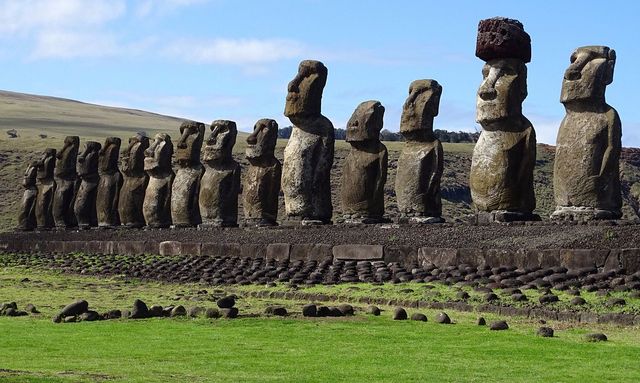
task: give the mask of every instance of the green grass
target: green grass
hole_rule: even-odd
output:
[[[381,318],[360,313],[352,318],[305,319],[298,316],[303,302],[250,298],[239,299],[240,312],[246,314],[261,314],[267,304],[283,303],[293,315],[288,318],[246,317],[235,320],[179,319],[121,320],[54,325],[50,319],[63,305],[74,299],[85,298],[97,311],[129,307],[134,298],[140,297],[149,304],[178,304],[209,307],[214,305],[214,295],[223,292],[198,284],[168,284],[121,279],[63,275],[47,271],[6,267],[0,270],[0,301],[15,300],[20,307],[33,302],[43,313],[38,316],[14,318],[0,317],[0,380],[12,382],[181,382],[185,381],[300,382],[354,381],[393,382],[430,381],[456,382],[461,381],[494,382],[639,381],[640,333],[637,328],[627,328],[605,325],[581,325],[556,322],[548,324],[556,329],[556,338],[536,338],[537,321],[508,317],[509,331],[493,332],[473,324],[478,314],[448,312],[456,324],[447,326],[434,323],[435,310],[421,310],[431,319],[427,323],[391,320],[391,308],[385,306]],[[583,340],[585,333],[602,330],[609,338],[609,342],[592,344]],[[342,295],[342,287],[338,286],[324,291]],[[498,318],[493,315],[483,315],[490,321]],[[391,285],[394,289],[408,286]]]

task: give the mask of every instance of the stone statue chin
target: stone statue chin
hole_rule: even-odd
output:
[[[180,127],[181,137],[177,144],[176,157],[178,163],[178,167],[172,187],[171,200],[171,214],[174,227],[194,227],[201,223],[201,214],[199,208],[199,202],[200,180],[204,170],[200,161],[200,154],[204,137],[205,127],[203,123],[189,121],[184,123]]]
[[[331,222],[332,210],[330,176],[334,153],[334,129],[330,121],[321,114],[321,99],[327,76],[327,69],[320,61],[306,60],[301,62],[296,77],[289,83],[284,114],[293,122],[293,130],[285,149],[282,176],[282,188],[284,196],[286,214],[291,221],[299,220],[303,224],[326,224]]]
[[[351,149],[344,162],[341,183],[341,194],[343,216],[346,223],[361,223],[368,224],[385,222],[384,215],[384,186],[386,182],[388,158],[387,149],[379,140],[379,135],[383,125],[384,108],[379,101],[365,101],[357,107],[347,124],[346,141],[351,145]]]
[[[560,100],[565,107],[566,113],[558,131],[554,169],[554,194],[557,207],[551,218],[565,220],[617,219],[621,217],[622,198],[619,171],[619,160],[621,149],[621,123],[617,111],[605,102],[605,89],[613,80],[613,74],[616,58],[615,51],[605,46],[585,46],[575,50],[571,56],[570,63],[564,75]]]
[[[171,165],[171,160],[173,153],[173,144],[169,135],[160,133],[155,136],[153,141],[145,152],[144,169],[149,176],[149,180],[146,190],[143,205],[143,214],[147,228],[166,228],[170,226],[172,222],[171,215],[171,193],[174,174]]]
[[[205,171],[200,184],[199,206],[203,222],[198,227],[205,228],[222,226],[227,227],[237,227],[238,203],[238,197],[240,190],[241,167],[233,158],[232,151],[236,141],[237,129],[235,122],[226,120],[216,120],[211,123],[211,133],[204,146],[203,157]]]

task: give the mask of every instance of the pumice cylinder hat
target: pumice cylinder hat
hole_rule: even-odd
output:
[[[526,63],[530,62],[531,58],[531,40],[529,34],[525,31],[522,23],[517,20],[501,17],[489,18],[479,21],[475,55],[486,62],[496,59],[508,59],[510,58],[519,59]]]

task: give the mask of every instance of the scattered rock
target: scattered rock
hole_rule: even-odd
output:
[[[217,304],[219,308],[223,309],[227,309],[231,308],[235,306],[235,301],[237,297],[234,295],[230,295],[222,298],[218,299]]]
[[[520,293],[516,293],[511,296],[512,300],[516,302],[521,302],[528,301],[528,299],[526,295]]]
[[[480,326],[484,326],[486,325],[486,321],[484,317],[479,317],[476,322],[477,325]]]
[[[32,314],[37,314],[41,313],[37,310],[36,306],[30,303],[25,306],[25,311]]]
[[[449,316],[444,312],[440,312],[436,317],[435,321],[436,323],[445,324],[451,324],[451,320]]]
[[[153,305],[149,308],[148,313],[150,317],[160,317],[164,316],[163,309],[163,307],[159,305]]]
[[[421,313],[416,313],[412,314],[410,319],[414,321],[421,321],[425,322],[428,320],[426,315],[425,315]]]
[[[624,306],[626,305],[626,301],[624,299],[620,298],[610,298],[606,303],[607,306]]]
[[[139,319],[148,318],[149,316],[149,311],[147,305],[142,300],[138,299],[136,299],[133,304],[133,307],[129,316],[130,319]]]
[[[584,298],[580,297],[575,297],[571,299],[570,304],[575,305],[582,305],[586,304],[586,300]]]
[[[221,307],[220,312],[224,318],[231,319],[237,318],[239,312],[237,308],[236,307],[233,307],[229,308],[222,308]]]
[[[331,312],[328,306],[318,306],[317,309],[317,316],[320,317],[324,317],[331,316]]]
[[[78,300],[66,306],[62,309],[58,315],[59,316],[66,319],[66,317],[77,316],[87,311],[89,305],[86,300]]]
[[[373,305],[369,306],[368,306],[366,310],[367,313],[375,316],[379,316],[381,312],[381,311],[377,306]]]
[[[193,318],[197,318],[205,310],[201,307],[196,307],[198,306],[189,308],[187,313],[189,317]]]
[[[586,335],[585,336],[585,340],[591,342],[595,342],[606,341],[608,340],[606,335],[602,333],[591,333]]]
[[[216,318],[220,318],[221,314],[217,308],[207,308],[205,312],[205,317],[211,319]]]
[[[499,300],[499,297],[494,293],[487,293],[484,298],[486,302],[490,302],[494,301]]]
[[[507,330],[509,327],[506,321],[502,320],[498,321],[496,321],[491,323],[489,327],[490,329],[496,331]]]
[[[178,305],[171,310],[171,314],[170,315],[171,317],[186,316],[187,312],[184,306],[180,305]]]
[[[305,304],[302,309],[302,313],[304,317],[314,317],[318,316],[318,312],[317,307],[315,304]]]
[[[120,310],[116,309],[115,310],[111,310],[101,315],[104,320],[114,319],[117,319],[122,317],[122,313]]]
[[[78,321],[96,321],[102,319],[99,313],[95,311],[91,310],[89,310],[85,312],[78,316]]]
[[[265,310],[265,314],[277,316],[286,316],[289,314],[284,306],[277,305],[279,306],[268,306]]]
[[[459,291],[456,295],[457,298],[462,300],[466,300],[470,298],[470,295],[465,291]]]
[[[65,316],[63,320],[64,323],[72,323],[77,322],[77,316]]]
[[[554,330],[550,327],[543,327],[545,326],[541,327],[537,330],[536,335],[542,337],[553,337],[554,335]]]
[[[394,310],[393,316],[393,320],[406,320],[407,318],[407,313],[405,309],[401,307],[396,307]]]
[[[541,304],[545,304],[552,303],[560,301],[559,300],[558,296],[551,294],[547,294],[539,297],[539,301]]]
[[[338,306],[338,308],[344,316],[350,316],[354,315],[354,307],[348,304],[342,304]]]

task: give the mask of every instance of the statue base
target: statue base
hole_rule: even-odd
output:
[[[99,229],[108,230],[115,230],[120,228],[120,226],[118,224],[117,226],[115,225],[99,224],[98,227]]]
[[[171,226],[171,225],[167,223],[168,224],[155,224],[147,225],[142,228],[145,230],[150,230],[163,229],[170,228]]]
[[[278,226],[278,223],[275,221],[267,219],[245,219],[244,224],[245,227],[273,227]]]
[[[199,226],[200,225],[195,224],[183,223],[179,224],[173,224],[169,227],[172,229],[178,229],[191,228],[195,228]]]
[[[393,222],[389,219],[382,217],[359,217],[347,216],[349,217],[344,217],[344,221],[342,221],[346,224],[361,224],[365,225],[372,224],[378,224],[389,223]]]
[[[326,220],[315,218],[304,217],[296,216],[288,216],[282,223],[283,226],[311,226],[330,225],[334,223],[330,219]]]
[[[421,225],[430,224],[435,224],[447,222],[444,218],[440,217],[424,216],[420,216],[406,217],[407,216],[398,218],[398,224],[417,224]]]
[[[508,211],[493,211],[491,212],[479,212],[471,216],[471,223],[476,224],[503,223],[513,222],[534,221],[541,221],[541,217],[537,214],[531,213]]]
[[[231,228],[240,226],[235,222],[225,222],[221,220],[213,220],[215,221],[202,223],[197,226],[198,230],[206,230],[215,228],[226,227],[231,227]]]
[[[551,220],[558,221],[579,221],[602,220],[616,220],[622,217],[621,211],[616,211],[604,210],[591,207],[577,206],[557,206],[555,212],[550,216]]]

